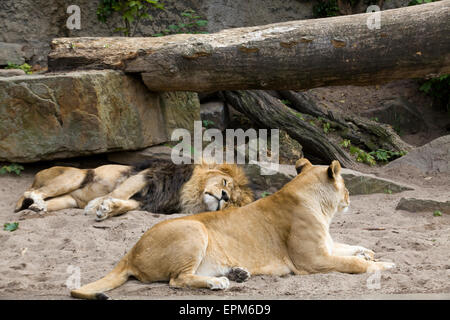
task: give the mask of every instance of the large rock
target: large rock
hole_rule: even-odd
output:
[[[184,118],[182,114],[189,113],[190,109],[183,110],[179,108],[186,100],[196,101],[196,93],[178,93],[173,95],[152,93],[137,79],[117,71],[87,71],[61,74],[20,76],[0,79],[0,161],[29,162],[123,150],[136,150],[168,141],[168,124],[179,124],[169,112],[166,119],[164,110],[178,110],[178,117]]]
[[[177,92],[166,92],[160,93],[160,102],[164,116],[168,137],[170,138],[173,131],[178,128],[183,128],[187,129],[192,133],[194,130],[194,121],[200,121],[200,104],[197,93],[176,91]]]
[[[413,188],[387,179],[381,178],[371,174],[367,174],[349,169],[343,168],[341,172],[350,195],[356,195],[378,193],[396,193],[408,190],[413,190]],[[273,170],[270,174],[270,169],[263,167],[266,170],[261,171],[261,165],[257,164],[250,164],[245,166],[245,171],[249,178],[254,189],[261,190],[277,190],[279,189],[297,175],[294,165],[279,165],[278,170]],[[261,174],[263,171],[265,174]]]
[[[25,61],[23,47],[23,45],[18,44],[14,43],[10,43],[0,42],[0,66],[4,66],[8,64],[8,63],[12,63],[20,65],[24,63]]]
[[[381,106],[373,109],[367,110],[361,113],[361,115],[371,119],[375,118],[379,122],[390,124],[399,134],[413,134],[426,129],[426,125],[423,120],[423,116],[419,113],[417,109],[403,97],[396,97],[381,101]]]
[[[411,212],[433,212],[438,210],[443,213],[450,214],[450,201],[440,201],[427,199],[405,198],[401,198],[396,208],[398,210],[403,210]]]
[[[426,144],[411,151],[406,155],[389,163],[386,167],[387,169],[404,168],[404,169],[410,167],[419,170],[425,174],[430,173],[450,173],[450,135],[446,135],[438,138]]]

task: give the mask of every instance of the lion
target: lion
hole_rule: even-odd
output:
[[[344,244],[334,242],[329,232],[329,226],[335,213],[347,211],[350,203],[348,190],[340,173],[341,169],[340,163],[335,160],[328,166],[313,166],[307,159],[303,158],[296,162],[297,176],[277,192],[242,207],[236,207],[166,220],[155,225],[146,232],[110,273],[101,279],[71,291],[72,297],[88,299],[107,299],[105,292],[124,284],[131,275],[144,283],[160,281],[168,281],[172,287],[208,288],[214,290],[227,289],[232,281],[243,282],[253,275],[271,275],[280,276],[288,274],[302,275],[335,271],[347,273],[363,273],[394,268],[394,263],[374,261],[374,252],[364,247]]]
[[[115,165],[104,165],[94,169],[82,169],[58,166],[43,170],[37,173],[30,189],[26,191],[16,204],[15,212],[27,209],[39,212],[53,211],[70,208],[84,208],[86,214],[95,214],[97,222],[129,211],[140,209],[152,212],[165,213],[194,213],[219,210],[234,206],[242,206],[253,201],[253,194],[248,185],[248,180],[242,168],[235,164],[217,164],[204,161],[200,164],[195,165],[187,164],[175,165],[170,160],[154,159],[135,166]]]

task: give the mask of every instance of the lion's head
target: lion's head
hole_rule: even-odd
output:
[[[243,206],[253,201],[253,196],[252,192],[248,186],[248,180],[242,168],[234,164],[212,164],[204,163],[195,166],[190,180],[185,183],[181,190],[181,210],[185,213],[197,213],[207,211],[215,211],[225,209],[229,207],[238,207]]]
[[[339,161],[335,160],[328,166],[313,166],[307,158],[302,158],[297,161],[295,165],[297,173],[302,176],[301,182],[311,193],[321,201],[322,208],[327,210],[332,215],[336,212],[346,212],[350,204],[349,193],[345,185],[344,179],[341,175],[341,166]]]

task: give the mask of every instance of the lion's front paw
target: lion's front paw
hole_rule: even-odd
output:
[[[374,259],[375,254],[374,251],[371,250],[363,247],[358,247],[358,250],[355,255],[358,257],[362,258],[369,261],[373,261]]]
[[[247,281],[249,279],[251,275],[250,273],[247,269],[239,267],[234,267],[228,272],[227,276],[229,280],[233,281],[238,282],[238,283]]]
[[[99,205],[96,210],[96,221],[101,221],[107,219],[109,215],[113,210],[116,204],[116,200],[112,198],[105,198]]]
[[[216,278],[212,278],[207,280],[207,284],[210,290],[223,290],[228,288],[230,284],[229,279],[226,277],[220,277]]]

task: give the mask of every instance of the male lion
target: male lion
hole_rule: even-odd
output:
[[[110,273],[100,280],[71,291],[72,297],[92,299],[104,299],[108,298],[103,292],[116,288],[126,282],[129,276],[133,276],[143,282],[168,281],[170,286],[218,289],[226,289],[229,285],[229,280],[244,281],[252,274],[282,275],[292,273],[301,275],[312,273],[336,271],[348,273],[361,273],[392,268],[394,263],[373,261],[374,252],[363,247],[334,243],[329,233],[329,226],[334,213],[345,211],[349,205],[349,195],[340,173],[341,167],[338,161],[333,161],[329,167],[313,166],[307,159],[301,158],[296,164],[298,175],[278,192],[242,207],[213,212],[209,212],[163,221],[150,228]]]
[[[194,213],[219,210],[233,206],[243,206],[253,201],[253,195],[248,185],[248,181],[242,168],[234,164],[209,164],[205,162],[196,166],[187,164],[175,165],[169,160],[151,160],[136,166],[112,165],[106,165],[93,169],[81,169],[69,167],[54,167],[38,172],[30,189],[24,193],[17,203],[15,212],[26,209],[37,211],[53,211],[68,208],[84,208],[86,214],[95,214],[98,221],[133,210],[140,209],[152,212],[169,213],[181,212],[186,213]]]

